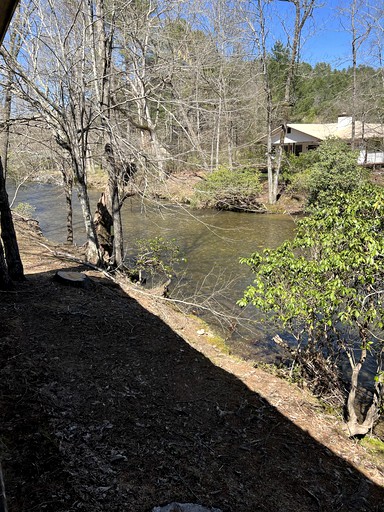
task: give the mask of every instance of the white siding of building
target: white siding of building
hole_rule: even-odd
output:
[[[384,152],[368,152],[366,155],[365,151],[360,151],[360,153],[358,159],[358,163],[361,164],[375,165],[376,164],[384,164]]]

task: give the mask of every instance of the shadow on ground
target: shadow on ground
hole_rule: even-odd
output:
[[[0,450],[7,490],[9,510],[13,512],[39,511],[146,512],[155,506],[173,501],[198,503],[221,508],[224,512],[299,511],[384,511],[384,491],[293,424],[261,397],[247,388],[240,380],[214,365],[162,322],[117,288],[102,279],[92,279],[85,288],[69,287],[55,281],[50,272],[32,275],[13,291],[0,293],[0,402],[2,420],[0,426]]]

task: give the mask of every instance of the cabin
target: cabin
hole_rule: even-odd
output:
[[[284,141],[284,147],[285,151],[296,155],[317,148],[321,142],[330,137],[337,137],[349,143],[351,142],[352,136],[352,117],[344,114],[339,116],[336,123],[313,123],[309,124],[295,123],[289,123],[287,126],[287,132]],[[358,159],[359,164],[373,167],[384,165],[384,125],[379,123],[367,123],[356,120],[355,127],[355,146],[361,150]],[[281,126],[272,131],[272,145],[276,147],[280,142]]]

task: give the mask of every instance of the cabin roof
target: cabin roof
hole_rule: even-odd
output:
[[[350,140],[352,137],[352,125],[351,123],[346,126],[340,126],[339,123],[331,123],[319,124],[321,123],[305,124],[293,123],[287,125],[292,129],[299,131],[308,135],[315,139],[324,140],[329,137],[335,136],[344,140]],[[355,137],[358,138],[371,139],[384,137],[384,128],[382,124],[376,123],[363,123],[360,121],[356,121],[355,126]]]
[[[5,35],[19,0],[1,0],[0,11],[0,44],[2,44]]]
[[[345,122],[329,123],[287,123],[288,130],[284,143],[287,144],[298,141],[302,142],[305,141],[309,143],[313,142],[318,143],[330,137],[336,137],[349,142],[352,138],[352,125],[351,118],[345,118]],[[364,123],[360,121],[356,121],[355,126],[355,139],[365,140],[380,139],[384,139],[384,125],[379,123]],[[280,126],[272,131],[273,144],[279,144],[278,136],[282,130]],[[265,142],[267,136],[263,136],[259,142]]]

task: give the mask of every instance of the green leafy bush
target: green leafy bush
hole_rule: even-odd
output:
[[[14,212],[23,217],[28,219],[32,218],[35,212],[36,208],[32,205],[30,203],[22,202],[21,202],[17,204],[18,205],[14,208]]]
[[[341,360],[348,360],[350,367],[349,390],[346,397],[348,428],[351,435],[362,435],[369,431],[378,418],[383,400],[384,384],[382,377],[384,368],[384,344],[382,332],[384,327],[384,222],[384,189],[366,185],[350,192],[340,191],[323,199],[323,203],[313,207],[310,215],[299,223],[295,239],[284,244],[275,250],[265,250],[241,261],[250,267],[254,275],[254,283],[248,287],[239,303],[242,307],[251,304],[265,312],[290,333],[295,343],[280,343],[292,356],[294,365],[299,365],[319,395],[341,393],[344,387],[340,379]],[[377,369],[376,378],[372,375],[373,400],[367,404],[364,422],[359,423],[355,409],[355,402],[360,373],[370,357]]]
[[[330,138],[323,142],[316,151],[316,160],[310,170],[309,190],[310,194],[309,199],[309,203],[314,203],[321,194],[339,191],[350,192],[357,188],[366,182],[367,175],[367,171],[357,163],[358,155],[358,151],[353,151],[347,143],[335,138]]]
[[[348,192],[353,190],[364,184],[367,180],[367,171],[357,163],[358,155],[358,151],[353,151],[347,143],[337,138],[329,138],[322,143],[318,149],[309,151],[298,156],[290,156],[284,166],[283,175],[285,179],[289,184],[287,189],[292,193],[303,193],[307,195],[309,204],[313,204],[321,195],[330,194],[337,191],[343,191]]]
[[[162,237],[156,237],[152,239],[138,239],[135,243],[136,255],[133,267],[133,273],[137,273],[139,281],[143,281],[144,275],[149,276],[162,275],[170,278],[175,272],[175,267],[178,263],[186,261],[180,254],[180,249],[175,240],[176,239],[168,240]]]
[[[293,194],[297,193],[300,194],[308,195],[310,190],[310,183],[311,169],[318,160],[318,154],[316,150],[312,150],[302,153],[298,156],[291,154],[283,161],[282,174],[283,179],[288,186],[287,191]]]
[[[257,209],[258,207],[257,196],[261,190],[260,177],[259,172],[253,169],[243,168],[232,170],[225,168],[219,168],[208,175],[205,181],[197,186],[195,190],[195,203],[203,207],[212,207],[221,210],[234,210],[239,211]]]

